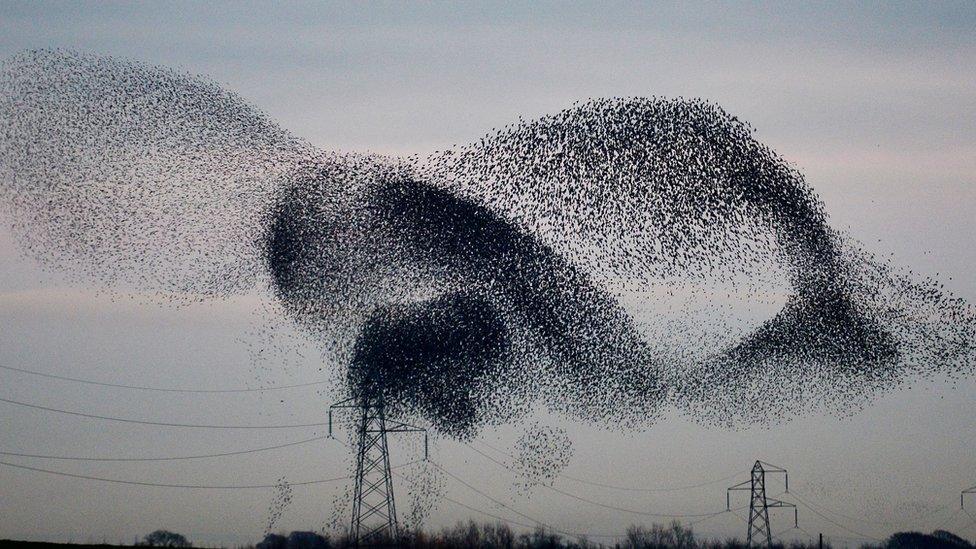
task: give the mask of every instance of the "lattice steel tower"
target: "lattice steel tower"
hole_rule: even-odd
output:
[[[352,522],[352,536],[356,543],[367,543],[376,538],[395,539],[397,534],[397,521],[382,396],[374,399],[366,398],[359,405],[357,432],[357,450]]]
[[[388,433],[425,432],[424,459],[428,458],[426,430],[395,420],[388,422],[385,416],[385,407],[382,392],[373,395],[356,396],[330,406],[329,413],[329,434],[332,435],[332,413],[335,408],[353,408],[356,414],[356,466],[352,516],[350,534],[356,546],[392,541],[398,538],[398,527],[387,437]]]
[[[727,489],[727,510],[731,510],[730,503],[730,491],[742,491],[749,490],[751,494],[747,538],[747,546],[763,543],[768,547],[772,545],[772,533],[770,529],[769,514],[768,509],[782,507],[794,508],[795,527],[798,526],[798,519],[797,510],[794,504],[767,497],[766,490],[766,473],[783,473],[785,477],[785,490],[788,494],[788,474],[786,470],[757,460],[752,469],[750,479]]]

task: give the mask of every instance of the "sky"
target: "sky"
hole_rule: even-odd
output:
[[[936,275],[950,292],[976,302],[976,251],[971,242],[976,226],[976,8],[972,3],[385,3],[64,3],[0,1],[0,58],[26,49],[59,47],[115,55],[205,75],[239,94],[295,134],[324,149],[403,155],[431,151],[476,139],[498,126],[558,111],[583,98],[622,96],[702,97],[752,124],[759,139],[797,167],[825,204],[831,225],[861,240],[867,249],[920,273]],[[791,491],[813,505],[800,508],[800,532],[785,512],[773,512],[774,531],[791,540],[820,532],[842,546],[907,528],[930,530],[943,524],[972,540],[976,522],[956,512],[960,490],[976,483],[972,403],[976,382],[966,379],[955,383],[935,380],[881,396],[852,414],[808,414],[780,425],[732,430],[702,426],[674,412],[643,432],[620,435],[538,411],[538,422],[568,430],[575,450],[566,474],[612,485],[674,487],[723,480],[761,459],[789,469]],[[312,353],[267,352],[260,336],[267,296],[251,295],[175,308],[75,283],[24,258],[10,234],[0,227],[0,365],[123,384],[208,388],[308,382],[323,376]],[[57,476],[0,465],[0,538],[64,541],[130,541],[160,527],[182,532],[200,545],[257,542],[266,526],[274,490],[196,490],[124,485]],[[303,423],[323,420],[331,396],[310,388],[248,394],[162,394],[84,385],[0,370],[0,398],[89,413],[188,423]],[[214,453],[281,444],[321,435],[322,430],[216,431],[126,425],[0,404],[0,450],[31,453],[158,456]],[[218,459],[118,464],[0,457],[1,461],[81,475],[176,484],[268,484],[330,478],[348,474],[348,449],[329,440],[284,449]],[[557,528],[592,534],[621,533],[627,525],[655,519],[590,505],[540,487],[523,494],[514,487],[517,479],[463,444],[438,439],[432,449],[438,463],[501,501]],[[556,488],[602,502],[653,513],[705,513],[725,509],[725,490],[743,475],[692,489],[663,492],[621,492],[557,479]],[[298,487],[276,529],[320,529],[331,519],[333,499],[345,489],[342,482]],[[450,498],[513,520],[523,520],[450,479],[441,479]],[[743,520],[726,513],[694,526],[704,536],[745,535]],[[525,424],[490,429],[477,441],[504,450],[526,431]],[[427,524],[434,528],[481,515],[442,501]],[[398,464],[417,456],[416,440],[393,445]]]

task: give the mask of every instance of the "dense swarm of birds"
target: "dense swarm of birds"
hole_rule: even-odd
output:
[[[289,507],[293,499],[293,488],[287,481],[284,476],[277,480],[274,490],[273,497],[268,508],[268,517],[266,526],[264,530],[264,535],[266,536],[276,531],[279,522],[286,509]]]
[[[400,518],[400,527],[405,531],[419,531],[441,502],[446,488],[446,483],[443,475],[427,461],[419,461],[410,465],[403,473],[408,494],[408,505],[406,511]]]
[[[627,98],[587,100],[552,116],[511,124],[474,142],[421,157],[397,158],[321,151],[288,133],[259,111],[207,79],[120,59],[57,50],[24,52],[0,67],[0,207],[27,254],[82,280],[158,294],[160,300],[196,300],[264,289],[279,301],[286,317],[305,332],[346,376],[349,393],[382,394],[399,417],[418,417],[450,437],[471,437],[486,423],[515,420],[539,404],[566,416],[622,429],[646,427],[671,405],[704,422],[729,425],[778,420],[810,407],[850,410],[873,394],[921,377],[967,375],[972,363],[976,318],[968,304],[944,292],[936,280],[918,280],[865,251],[856,240],[829,227],[822,204],[793,167],[755,139],[752,128],[712,103],[689,99]],[[729,301],[747,294],[778,310],[757,319],[726,318]],[[702,302],[701,315],[678,309],[671,320],[659,305],[678,295]]]
[[[520,474],[515,487],[519,492],[527,492],[539,485],[551,486],[568,465],[573,455],[571,439],[563,428],[544,425],[536,421],[530,423],[525,431],[515,443],[512,469]]]
[[[323,532],[341,532],[344,528],[348,528],[352,508],[353,488],[351,484],[346,484],[340,490],[333,492],[331,504],[329,508],[330,512],[319,530]]]

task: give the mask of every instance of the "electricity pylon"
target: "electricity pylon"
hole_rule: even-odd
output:
[[[385,404],[381,392],[356,395],[329,407],[329,435],[332,436],[332,422],[333,410],[337,408],[350,408],[356,410],[357,443],[355,483],[350,533],[355,546],[364,545],[398,539],[398,527],[387,437],[387,433],[424,432],[424,459],[427,459],[428,439],[425,429],[394,420],[388,420],[385,415]]]
[[[768,497],[766,493],[766,473],[784,473],[786,492],[789,493],[788,476],[787,470],[757,460],[752,468],[750,480],[742,482],[727,489],[727,510],[731,510],[730,501],[730,491],[743,491],[747,490],[751,492],[747,539],[748,546],[764,542],[767,547],[772,546],[772,535],[769,520],[769,508],[778,508],[785,507],[794,509],[794,525],[798,528],[798,515],[796,506],[791,503]]]
[[[962,491],[960,495],[960,501],[961,509],[964,509],[964,498],[966,494],[976,494],[976,486],[974,486],[969,488]]]

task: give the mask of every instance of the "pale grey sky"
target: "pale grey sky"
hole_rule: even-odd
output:
[[[708,98],[752,124],[760,139],[798,167],[826,204],[832,226],[847,230],[878,254],[894,253],[894,263],[939,276],[958,296],[975,301],[976,205],[976,7],[971,3],[713,3],[703,4],[559,3],[415,4],[60,3],[0,1],[0,57],[28,48],[62,47],[132,58],[210,76],[273,116],[281,125],[324,149],[417,154],[477,138],[495,126],[560,110],[576,100],[600,96],[654,95]],[[943,523],[972,540],[976,525],[953,513],[960,489],[976,484],[972,379],[952,385],[938,380],[884,396],[849,418],[813,415],[767,429],[722,430],[670,416],[643,433],[622,436],[544,416],[572,433],[575,452],[567,473],[609,483],[652,487],[695,484],[747,469],[756,457],[788,467],[796,494],[860,521],[827,515],[841,527],[801,508],[801,527],[835,539],[891,533],[879,520],[929,530]],[[253,296],[177,309],[119,298],[67,281],[20,256],[9,234],[0,231],[0,364],[134,385],[218,387],[308,381],[322,376],[312,355],[254,355],[261,300]],[[57,540],[127,540],[161,527],[183,532],[199,543],[240,543],[259,540],[273,491],[200,491],[115,485],[0,467],[0,537]],[[101,414],[184,422],[242,423],[314,421],[323,417],[328,397],[312,390],[246,395],[164,395],[91,387],[0,371],[0,397]],[[0,450],[73,454],[174,455],[250,448],[312,437],[312,431],[218,432],[143,427],[61,416],[1,404]],[[87,475],[168,483],[257,484],[335,477],[347,472],[346,450],[332,441],[264,453],[210,460],[132,464],[97,464],[2,458],[11,462]],[[521,496],[512,487],[513,477],[463,446],[443,441],[434,447],[438,461],[500,499],[554,527],[594,533],[622,532],[628,523],[652,520],[583,504],[541,488]],[[605,491],[561,480],[557,487],[616,505],[663,512],[706,512],[725,508],[725,482],[685,491],[646,494]],[[284,530],[321,528],[343,484],[295,487],[295,499],[278,526]],[[743,535],[742,521],[725,514],[695,526],[702,534]],[[458,500],[515,520],[519,519],[446,479],[447,494]],[[475,514],[443,502],[429,524],[438,527]],[[503,447],[520,435],[521,425],[486,434],[488,442]],[[789,516],[775,513],[774,531],[788,529]]]

